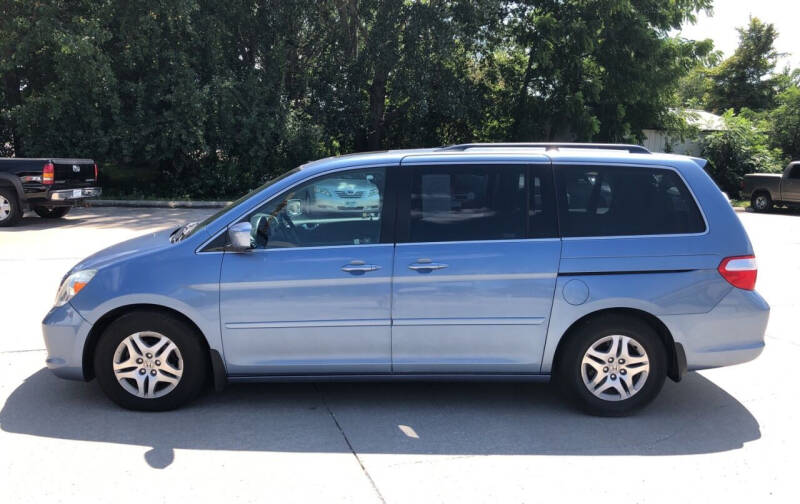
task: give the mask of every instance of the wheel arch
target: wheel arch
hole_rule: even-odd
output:
[[[674,381],[680,381],[686,370],[686,358],[682,347],[676,343],[669,329],[657,316],[641,309],[617,307],[601,309],[584,315],[572,323],[567,329],[559,341],[554,354],[551,374],[555,375],[560,362],[565,344],[580,327],[591,320],[610,314],[615,314],[637,319],[645,322],[656,332],[663,343],[668,359],[668,365],[667,376]]]
[[[95,350],[100,337],[111,323],[126,314],[141,311],[155,311],[170,315],[184,322],[196,331],[209,359],[209,369],[213,369],[215,376],[217,372],[217,364],[210,348],[207,337],[196,323],[189,317],[177,310],[162,305],[152,304],[131,304],[114,308],[99,318],[92,326],[88,334],[83,348],[82,365],[84,379],[88,381],[94,378],[94,369],[93,365]]]
[[[17,204],[19,205],[21,209],[24,209],[24,190],[21,182],[18,176],[7,173],[0,172],[0,187],[5,187],[14,189],[17,200]]]
[[[751,196],[750,198],[751,200],[762,193],[770,198],[770,200],[774,201],[771,191],[769,189],[762,187],[760,187],[755,189],[751,192]]]

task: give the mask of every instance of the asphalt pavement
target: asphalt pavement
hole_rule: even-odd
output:
[[[738,214],[749,232],[759,260],[758,289],[773,307],[765,351],[756,361],[729,368],[690,373],[679,385],[668,381],[658,399],[638,415],[617,419],[587,417],[564,403],[555,389],[545,384],[499,383],[389,383],[259,384],[230,386],[222,393],[210,392],[182,410],[158,414],[124,411],[105,399],[97,384],[60,381],[42,366],[45,358],[39,323],[52,303],[61,275],[86,255],[127,238],[202,218],[213,209],[90,208],[73,210],[64,220],[48,221],[29,214],[19,227],[0,231],[0,502],[262,502],[578,502],[763,502],[796,502],[800,493],[796,459],[800,449],[798,395],[792,370],[800,358],[798,283],[800,279],[800,213]]]

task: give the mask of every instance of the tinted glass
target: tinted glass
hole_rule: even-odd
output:
[[[467,165],[461,166],[444,165],[413,168],[410,216],[410,242],[491,240],[525,238],[526,218],[528,192],[525,165]]]
[[[680,177],[673,170],[633,167],[605,166],[561,166],[556,168],[559,202],[560,223],[563,236],[606,236],[698,233],[705,231],[705,224],[694,199]]]
[[[529,219],[528,228],[528,238],[549,238],[558,236],[556,213],[555,196],[552,180],[552,168],[548,165],[532,165],[530,169],[529,199],[528,210]]]
[[[794,165],[791,169],[789,177],[793,179],[800,179],[800,164],[796,165]]]
[[[386,181],[386,168],[374,168],[341,172],[317,178],[289,190],[273,199],[249,215],[247,219],[252,226],[254,248],[276,248],[372,244],[379,243]]]
[[[300,168],[295,168],[275,178],[268,181],[259,187],[236,200],[231,204],[217,211],[196,225],[191,231],[187,232],[184,238],[190,236],[207,225],[215,220],[222,215],[236,208],[258,192],[298,172]]]

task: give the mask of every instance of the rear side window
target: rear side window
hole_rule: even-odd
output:
[[[705,231],[705,223],[693,197],[681,178],[673,170],[652,168],[614,166],[558,166],[556,170],[559,204],[559,214],[562,236],[570,237],[681,234],[700,233]]]
[[[789,176],[789,178],[796,179],[800,179],[800,164],[796,165],[794,165],[791,170]]]

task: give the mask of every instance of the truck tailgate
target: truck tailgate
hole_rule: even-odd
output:
[[[78,160],[57,159],[53,160],[54,168],[54,188],[85,187],[96,184],[94,163],[90,160]]]

